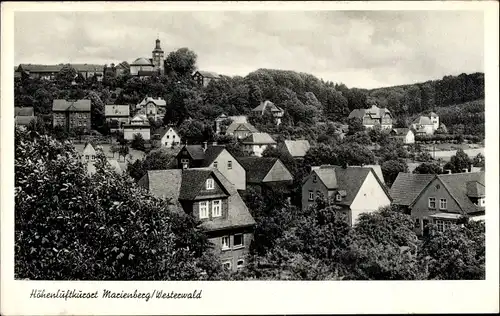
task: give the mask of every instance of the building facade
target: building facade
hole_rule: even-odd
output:
[[[276,125],[277,125],[281,124],[282,118],[284,115],[284,110],[277,106],[272,102],[268,100],[264,100],[266,101],[263,101],[256,107],[252,110],[252,115],[259,116],[263,116],[267,111],[271,113],[275,121]]]
[[[134,116],[130,121],[130,124],[124,124],[123,127],[124,139],[129,140],[134,140],[134,135],[138,134],[142,135],[144,140],[150,140],[151,136],[150,129],[150,124],[148,118],[144,115],[138,115]]]
[[[91,127],[91,100],[67,100],[57,99],[53,101],[52,113],[53,119],[53,127],[62,126],[67,131],[71,130],[75,130],[79,128],[85,130],[90,131]]]
[[[368,109],[355,109],[349,114],[348,118],[358,118],[362,120],[363,125],[367,128],[372,128],[375,126],[379,126],[383,129],[393,129],[393,118],[391,112],[386,108],[380,108],[373,104],[372,107]]]
[[[244,151],[250,155],[261,157],[263,152],[266,148],[271,147],[276,148],[277,144],[275,140],[267,133],[252,133],[241,141],[242,146]]]
[[[198,85],[200,85],[204,87],[208,86],[208,85],[212,80],[216,81],[221,79],[221,76],[218,74],[213,72],[205,71],[197,70],[199,71],[194,72],[192,76],[193,80],[195,80],[196,81]]]
[[[111,131],[122,130],[123,126],[130,123],[130,109],[129,105],[118,105],[113,104],[109,105],[105,105],[105,115],[106,121],[109,125]]]

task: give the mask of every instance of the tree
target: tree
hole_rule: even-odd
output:
[[[442,173],[442,169],[440,165],[437,163],[422,163],[414,169],[413,173],[418,174],[440,174]]]
[[[337,164],[344,166],[352,165],[359,166],[375,163],[375,157],[372,151],[364,146],[354,142],[355,143],[344,143],[334,149],[337,154]]]
[[[123,145],[121,145],[119,149],[119,156],[121,156],[124,158],[124,162],[126,159],[127,154],[128,156],[130,149],[129,151],[129,147],[125,144]]]
[[[152,197],[128,178],[120,176],[110,168],[103,153],[99,153],[95,164],[97,173],[89,176],[70,142],[61,143],[47,136],[41,136],[33,140],[26,134],[16,130],[15,141],[15,278],[38,280],[201,280],[202,267],[209,265],[206,261],[211,247],[205,235],[198,228],[198,222],[191,216],[171,210],[171,205],[166,201]]]
[[[143,134],[138,133],[134,135],[131,143],[131,147],[138,150],[144,150],[145,148],[145,141],[142,135]]]
[[[347,122],[349,129],[347,135],[352,135],[358,132],[361,132],[365,130],[365,128],[361,119],[356,117],[352,117],[347,120]]]
[[[485,156],[483,154],[479,153],[472,159],[472,164],[476,167],[485,167]]]
[[[145,175],[147,171],[152,170],[161,170],[168,169],[171,165],[173,157],[172,154],[162,150],[154,150],[149,153],[142,159],[138,159],[133,163],[129,163],[127,166],[127,172],[133,179],[137,181]]]
[[[181,48],[171,53],[170,52],[166,59],[166,70],[167,74],[175,74],[180,78],[184,78],[188,77],[193,73],[196,68],[197,54],[193,51],[187,48]]]
[[[459,173],[463,172],[464,169],[469,169],[472,162],[468,155],[467,155],[462,148],[458,149],[455,155],[451,157],[449,162],[445,164],[446,165],[442,168],[445,170],[447,169],[452,171],[452,173]]]
[[[77,70],[70,65],[68,64],[69,65],[64,65],[59,72],[55,75],[55,80],[58,86],[63,89],[70,89],[72,85],[73,80],[74,81],[78,74]]]
[[[431,232],[425,239],[419,251],[419,259],[426,264],[429,272],[429,279],[448,280],[480,280],[485,278],[485,226],[484,222],[477,222],[471,221],[462,226],[452,224],[443,232],[437,232],[435,224],[430,227]]]
[[[303,162],[305,166],[317,166],[330,164],[332,165],[337,164],[338,160],[337,154],[332,147],[325,144],[319,144],[319,145],[311,147],[308,151],[304,157],[304,161]]]
[[[408,166],[404,161],[396,160],[389,160],[382,163],[381,167],[384,178],[387,186],[391,187],[396,178],[400,172],[407,173],[408,171]]]

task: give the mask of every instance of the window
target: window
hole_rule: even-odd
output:
[[[443,232],[444,230],[444,222],[441,220],[437,220],[436,222],[437,226],[437,230],[440,232]]]
[[[227,163],[227,168],[228,170],[232,169],[232,161],[229,160]]]
[[[428,201],[428,207],[431,209],[435,209],[436,207],[436,199],[434,197],[430,197]]]
[[[320,191],[316,191],[316,197],[319,198],[321,197],[321,192]]]
[[[221,200],[214,200],[212,203],[212,217],[218,217],[222,216],[221,207]]]
[[[223,236],[222,239],[222,249],[229,249],[230,247],[230,237],[228,236]]]
[[[166,138],[169,139],[171,137],[168,135],[166,135]]]
[[[415,227],[416,229],[420,229],[421,228],[420,219],[418,218],[416,219],[415,220]]]
[[[446,230],[450,228],[451,224],[451,222],[449,221],[445,221],[444,224],[444,229]]]
[[[199,211],[200,219],[207,218],[209,217],[208,212],[208,202],[206,201],[201,201],[199,204]]]
[[[309,191],[309,201],[313,201],[314,199],[314,192],[313,191]]]
[[[313,175],[313,182],[316,183],[317,181],[317,175]]]
[[[231,270],[231,262],[229,261],[227,261],[223,263],[223,268],[225,268],[227,270]]]
[[[244,261],[243,259],[239,259],[237,262],[237,268],[242,268],[244,265]]]
[[[207,179],[206,182],[206,188],[207,190],[211,190],[214,189],[214,180],[212,179]]]
[[[233,248],[243,247],[244,245],[243,234],[236,234],[238,235],[234,235],[233,240]]]
[[[447,200],[445,199],[440,199],[439,209],[440,208],[442,210],[446,210],[447,208]]]
[[[341,201],[342,199],[342,198],[341,194],[337,193],[336,196],[336,201]]]
[[[174,139],[177,137],[174,135],[171,137]]]
[[[213,166],[214,168],[218,168],[218,162],[216,161],[214,161]]]

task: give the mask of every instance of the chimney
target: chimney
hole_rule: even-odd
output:
[[[475,166],[471,163],[469,167],[469,172],[472,172],[474,167]]]
[[[209,144],[205,141],[204,143],[203,141],[203,150],[206,151],[207,149],[207,144]]]

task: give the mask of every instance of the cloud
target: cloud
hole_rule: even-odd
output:
[[[476,11],[292,11],[209,11],[205,12],[15,12],[15,63],[105,63],[131,61],[138,57],[150,57],[157,34],[166,53],[182,47],[188,47],[197,53],[199,68],[230,75],[245,75],[259,68],[286,69],[310,73],[326,80],[344,83],[351,87],[368,88],[409,83],[441,78],[445,75],[484,71],[484,33],[482,12]]]

